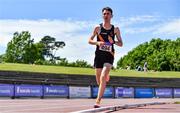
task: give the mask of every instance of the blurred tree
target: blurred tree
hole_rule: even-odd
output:
[[[126,68],[126,66],[131,66],[131,68],[134,68],[140,65],[143,66],[144,62],[148,61],[148,67],[150,70],[169,71],[180,71],[180,38],[178,38],[174,41],[168,40],[170,39],[165,40],[161,40],[160,38],[156,39],[152,39],[150,42],[146,42],[142,44],[141,44],[135,48],[131,51],[128,52],[128,54],[121,58],[120,59],[117,63],[117,67],[120,68]]]
[[[32,37],[31,36],[29,32],[27,31],[22,31],[21,33],[15,32],[13,36],[13,39],[7,44],[6,55],[5,61],[7,62],[18,63],[34,63],[34,62],[36,59],[36,48],[34,44],[33,45],[34,40],[30,38]]]
[[[56,63],[54,62],[60,58],[61,57],[57,57],[55,56],[56,52],[59,48],[63,48],[65,46],[65,42],[61,41],[56,41],[54,37],[49,36],[45,36],[41,39],[40,43],[44,45],[44,47],[42,53],[44,57],[45,58],[49,58],[49,59],[52,63]]]

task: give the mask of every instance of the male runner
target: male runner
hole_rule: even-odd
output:
[[[101,25],[96,26],[93,33],[89,39],[89,44],[96,45],[96,48],[94,62],[95,71],[97,84],[99,85],[98,95],[95,103],[94,108],[99,108],[100,106],[101,99],[104,93],[106,86],[106,82],[109,81],[109,73],[114,61],[114,55],[115,51],[114,48],[114,44],[118,46],[122,47],[123,43],[121,38],[120,31],[118,27],[113,27],[115,26],[111,24],[111,20],[113,16],[113,12],[111,8],[110,7],[106,7],[102,9],[103,23],[99,24]],[[94,41],[95,36],[97,36],[97,41]],[[117,39],[117,41],[115,41],[115,35]]]

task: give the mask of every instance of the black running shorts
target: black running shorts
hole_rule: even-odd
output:
[[[105,63],[109,63],[113,65],[114,60],[114,56],[109,52],[100,51],[96,51],[95,54],[94,63],[94,67],[97,68],[103,68],[103,67]]]

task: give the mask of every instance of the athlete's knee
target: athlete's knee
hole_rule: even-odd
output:
[[[106,74],[102,74],[100,78],[101,82],[105,80],[106,78]]]
[[[112,64],[108,63],[104,63],[104,67],[111,69],[112,68]]]

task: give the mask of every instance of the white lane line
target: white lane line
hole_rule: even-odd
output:
[[[75,112],[70,112],[73,113],[95,113],[103,112],[107,111],[105,112],[112,110],[110,111],[115,111],[125,109],[134,108],[146,106],[152,105],[156,105],[167,104],[164,102],[150,102],[152,103],[148,103],[134,104],[130,104],[118,106],[109,106],[105,107],[97,108],[90,109],[77,111]]]

